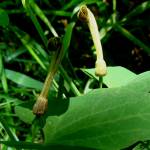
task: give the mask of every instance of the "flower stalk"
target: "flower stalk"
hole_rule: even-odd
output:
[[[47,109],[48,105],[48,97],[47,99],[49,90],[50,86],[51,87],[53,79],[58,69],[58,67],[62,59],[63,53],[63,49],[59,42],[57,44],[56,40],[59,40],[57,36],[57,39],[55,38],[49,41],[52,42],[54,41],[53,49],[55,46],[56,50],[57,51],[53,51],[54,55],[52,59],[50,64],[50,68],[46,78],[41,92],[38,97],[36,102],[35,103],[33,107],[33,113],[37,115],[41,115],[44,114]],[[51,42],[50,44],[52,44]]]
[[[97,24],[95,18],[93,14],[87,7],[88,6],[82,5],[84,6],[81,6],[79,11],[78,14],[78,18],[82,21],[87,23],[90,30],[90,31],[93,41],[96,51],[97,59],[96,57],[95,68],[95,75],[101,77],[106,75],[107,71],[107,69],[105,61],[103,57],[103,55],[102,46],[100,41],[100,37]]]

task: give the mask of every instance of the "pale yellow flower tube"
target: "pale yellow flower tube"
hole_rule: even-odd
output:
[[[87,23],[90,30],[93,41],[96,51],[97,59],[95,65],[95,73],[96,75],[101,77],[105,75],[106,75],[107,71],[107,69],[105,61],[103,58],[103,54],[102,47],[100,40],[100,37],[97,24],[95,18],[93,14],[87,7],[88,6],[83,5],[85,6],[81,6],[80,11],[79,9],[78,15],[79,19]]]

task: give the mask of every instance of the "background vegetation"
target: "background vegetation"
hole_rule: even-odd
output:
[[[150,2],[142,0],[83,0],[69,0],[71,1],[61,0],[54,1],[46,0],[6,0],[8,1],[0,0],[0,75],[1,79],[0,90],[0,149],[4,150],[11,149],[81,149],[132,149],[137,150],[149,147],[150,131],[150,125],[149,116],[150,112],[149,95],[150,74],[148,71],[150,68],[150,26]],[[32,112],[32,108],[35,101],[43,86],[53,54],[52,49],[48,44],[49,38],[57,36],[61,37],[64,51],[64,57],[56,75],[49,93],[49,103],[48,111],[42,116],[35,116]],[[99,79],[94,75],[95,61],[95,51],[89,30],[87,25],[78,20],[77,15],[80,6],[86,4],[94,14],[99,28],[102,45],[103,45],[104,57],[108,66],[108,75],[103,78],[103,88],[99,89]]]

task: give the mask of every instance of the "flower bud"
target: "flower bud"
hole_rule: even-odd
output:
[[[101,77],[106,75],[107,73],[107,69],[105,60],[102,58],[100,58],[96,60],[95,67],[95,75]]]
[[[86,6],[82,6],[79,11],[77,16],[78,16],[79,19],[84,22],[88,22],[89,18],[88,20],[88,10]]]
[[[52,51],[56,51],[61,48],[62,44],[61,38],[59,37],[53,37],[49,39],[48,44],[48,49]]]
[[[44,114],[47,109],[48,105],[48,101],[47,98],[43,97],[44,96],[39,96],[36,102],[33,107],[33,113],[37,115],[41,115]]]

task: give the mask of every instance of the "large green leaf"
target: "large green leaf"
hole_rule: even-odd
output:
[[[129,83],[127,85],[128,88],[132,88],[136,90],[137,91],[143,91],[144,92],[145,91],[150,93],[150,71],[145,72],[140,74],[133,80]]]
[[[45,137],[46,143],[50,143],[66,145],[73,146],[80,146],[99,149],[106,150],[104,149],[112,150],[121,149],[126,147],[140,140],[145,140],[150,139],[150,95],[147,89],[142,89],[140,92],[140,85],[136,92],[136,87],[132,87],[128,85],[122,88],[98,89],[84,96],[76,97],[71,99],[69,108],[66,113],[59,117],[48,117],[47,122],[44,128]],[[150,76],[146,75],[150,72],[147,72],[141,76],[143,76],[142,80],[138,79],[138,84],[145,85],[143,84],[150,85]],[[134,85],[134,82],[130,83]]]
[[[107,74],[108,75],[104,76],[103,81],[109,88],[112,87],[110,88],[115,87],[120,87],[125,85],[131,81],[136,77],[136,74],[125,68],[120,66],[115,66],[117,67],[107,67]],[[97,78],[99,77],[95,76],[95,69],[83,69],[81,70],[87,74],[87,75],[96,79],[97,80],[99,79]]]

